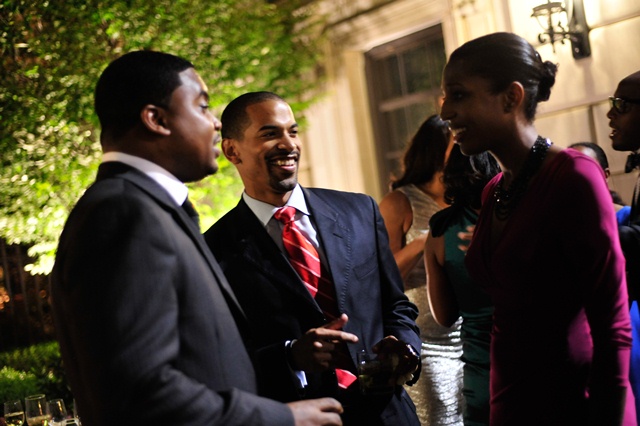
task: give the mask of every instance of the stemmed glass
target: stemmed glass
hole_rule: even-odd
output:
[[[25,418],[22,404],[20,400],[16,400],[14,401],[9,401],[4,403],[4,418],[7,426],[22,426]]]
[[[67,418],[67,410],[63,399],[53,399],[49,401],[49,412],[51,416],[51,426],[57,425],[61,425],[63,421]]]
[[[26,397],[25,400],[25,409],[27,422],[29,426],[47,426],[51,417],[48,411],[46,399],[44,394],[39,394]]]

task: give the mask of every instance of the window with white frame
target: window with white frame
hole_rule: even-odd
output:
[[[401,158],[409,140],[427,117],[437,112],[441,91],[440,85],[442,73],[446,60],[446,56],[441,25],[432,27],[376,47],[366,53],[366,66],[369,94],[381,183],[381,188],[388,188],[390,181],[401,173]]]

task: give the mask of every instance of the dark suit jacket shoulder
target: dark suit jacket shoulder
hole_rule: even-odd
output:
[[[96,183],[86,191],[70,215],[59,243],[52,283],[54,315],[65,367],[83,422],[93,425],[122,424],[200,425],[293,424],[292,414],[286,406],[256,396],[255,375],[236,323],[245,324],[246,319],[223,275],[195,225],[160,186],[140,172],[120,163],[106,163],[101,166]]]
[[[619,226],[620,244],[626,259],[627,281],[628,291],[630,300],[640,300],[640,220],[628,225],[623,225]]]

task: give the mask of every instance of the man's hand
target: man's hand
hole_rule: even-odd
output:
[[[354,343],[358,341],[358,336],[340,330],[348,321],[347,315],[343,314],[340,317],[322,327],[309,330],[301,338],[294,341],[291,347],[291,355],[295,365],[290,366],[294,369],[312,372],[318,372],[348,364],[349,353],[346,347],[346,343]]]
[[[323,398],[317,399],[299,401],[288,403],[287,406],[292,410],[296,426],[342,426],[342,421],[340,415],[343,411],[342,405],[336,400],[332,398]]]
[[[393,380],[396,385],[401,385],[409,381],[413,378],[413,374],[418,368],[420,361],[419,356],[414,349],[407,344],[398,340],[395,336],[387,336],[372,347],[373,352],[377,354],[380,359],[391,358],[394,367]]]

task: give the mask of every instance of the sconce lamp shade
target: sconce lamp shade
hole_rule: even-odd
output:
[[[538,34],[538,39],[541,44],[550,43],[555,54],[555,43],[558,42],[563,45],[565,39],[571,40],[572,52],[574,59],[581,59],[590,56],[591,52],[590,44],[588,35],[589,29],[585,18],[583,0],[578,0],[570,1],[570,10],[567,10],[564,2],[553,2],[547,0],[547,3],[536,6],[533,9],[531,17],[535,18],[543,31]]]
[[[545,25],[552,17],[555,14],[561,13],[566,11],[562,2],[551,2],[549,1],[545,4],[539,5],[534,7],[533,10],[532,17],[536,17],[539,23],[543,29],[547,29]],[[544,19],[544,23],[543,25],[542,19]]]

